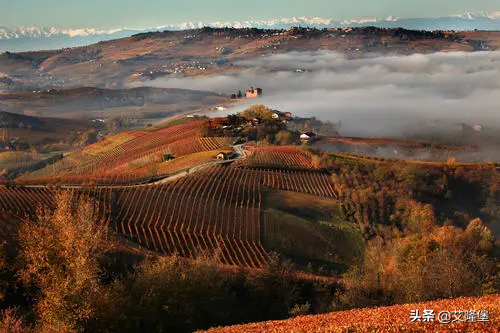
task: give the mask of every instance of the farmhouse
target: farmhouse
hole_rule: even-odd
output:
[[[301,141],[305,143],[308,142],[315,140],[317,136],[315,133],[311,132],[304,132],[306,133],[302,133],[300,136]]]
[[[290,112],[284,112],[277,110],[271,110],[273,111],[272,118],[275,119],[281,119],[285,124],[288,120],[289,121],[293,120],[292,113]]]
[[[263,91],[262,90],[261,88],[256,88],[252,87],[246,91],[246,98],[256,98],[262,96]]]
[[[224,152],[221,152],[217,154],[216,158],[219,160],[219,159],[226,160],[229,158],[229,154]]]

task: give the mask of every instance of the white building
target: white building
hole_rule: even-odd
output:
[[[305,142],[309,142],[315,139],[316,138],[316,134],[312,132],[305,132],[307,133],[302,133],[300,136],[301,141]]]
[[[301,133],[300,139],[305,140],[309,140],[310,138],[310,136],[305,133],[303,133],[302,135]]]

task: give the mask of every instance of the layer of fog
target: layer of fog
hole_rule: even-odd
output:
[[[412,148],[394,145],[360,145],[338,144],[323,141],[319,141],[313,144],[313,147],[322,149],[322,150],[334,153],[345,153],[366,156],[379,157],[395,159],[404,159],[426,161],[436,161],[445,162],[454,159],[459,162],[481,162],[500,161],[500,155],[498,150],[494,145],[479,147],[463,147],[459,150],[451,149],[441,149],[432,147]]]
[[[205,90],[223,93],[228,95],[252,86],[264,88],[264,96],[257,100],[246,100],[228,111],[233,112],[246,108],[249,104],[264,104],[272,108],[291,112],[298,116],[311,117],[334,122],[342,121],[341,134],[348,136],[407,137],[426,133],[443,135],[461,130],[460,123],[493,128],[500,127],[500,82],[500,52],[418,54],[407,56],[383,56],[355,59],[349,59],[342,54],[324,51],[299,53],[295,52],[261,57],[253,60],[237,62],[236,65],[247,66],[246,70],[237,73],[198,78],[164,78],[153,81],[152,86]]]

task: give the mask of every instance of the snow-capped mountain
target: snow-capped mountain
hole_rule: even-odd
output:
[[[452,17],[456,17],[461,18],[472,20],[480,18],[499,19],[500,19],[500,11],[494,12],[485,12],[484,11],[477,13],[471,12],[467,12],[462,14],[456,15],[452,15]]]
[[[84,36],[95,35],[99,35],[106,34],[106,32],[101,30],[91,29],[60,30],[59,30],[54,27],[46,28],[48,27],[25,27],[19,28],[14,30],[0,27],[0,39],[16,39],[23,38],[30,39],[48,38],[60,35],[65,35],[69,37]]]
[[[437,18],[418,18],[402,19],[390,16],[384,19],[368,18],[341,20],[317,17],[302,17],[282,18],[271,20],[254,20],[227,22],[218,21],[209,23],[203,22],[187,22],[179,24],[172,24],[143,29],[134,29],[122,28],[107,30],[89,28],[73,29],[58,29],[54,27],[25,27],[14,29],[0,27],[0,52],[9,51],[21,51],[45,49],[53,49],[91,44],[96,42],[126,37],[141,32],[164,30],[184,30],[201,28],[205,26],[216,27],[253,28],[286,29],[296,26],[321,28],[374,26],[378,27],[393,28],[401,27],[408,29],[431,30],[500,30],[500,11],[495,12],[482,12],[476,13],[468,12],[463,14]]]

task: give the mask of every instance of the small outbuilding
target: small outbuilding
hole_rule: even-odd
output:
[[[163,157],[163,161],[169,161],[175,159],[175,156],[174,156],[170,154],[164,154]]]
[[[300,139],[304,142],[309,142],[315,140],[317,136],[315,133],[311,132],[305,132],[300,135]]]
[[[217,154],[216,158],[219,160],[219,159],[223,160],[227,160],[229,158],[229,154],[225,152],[221,152]]]

